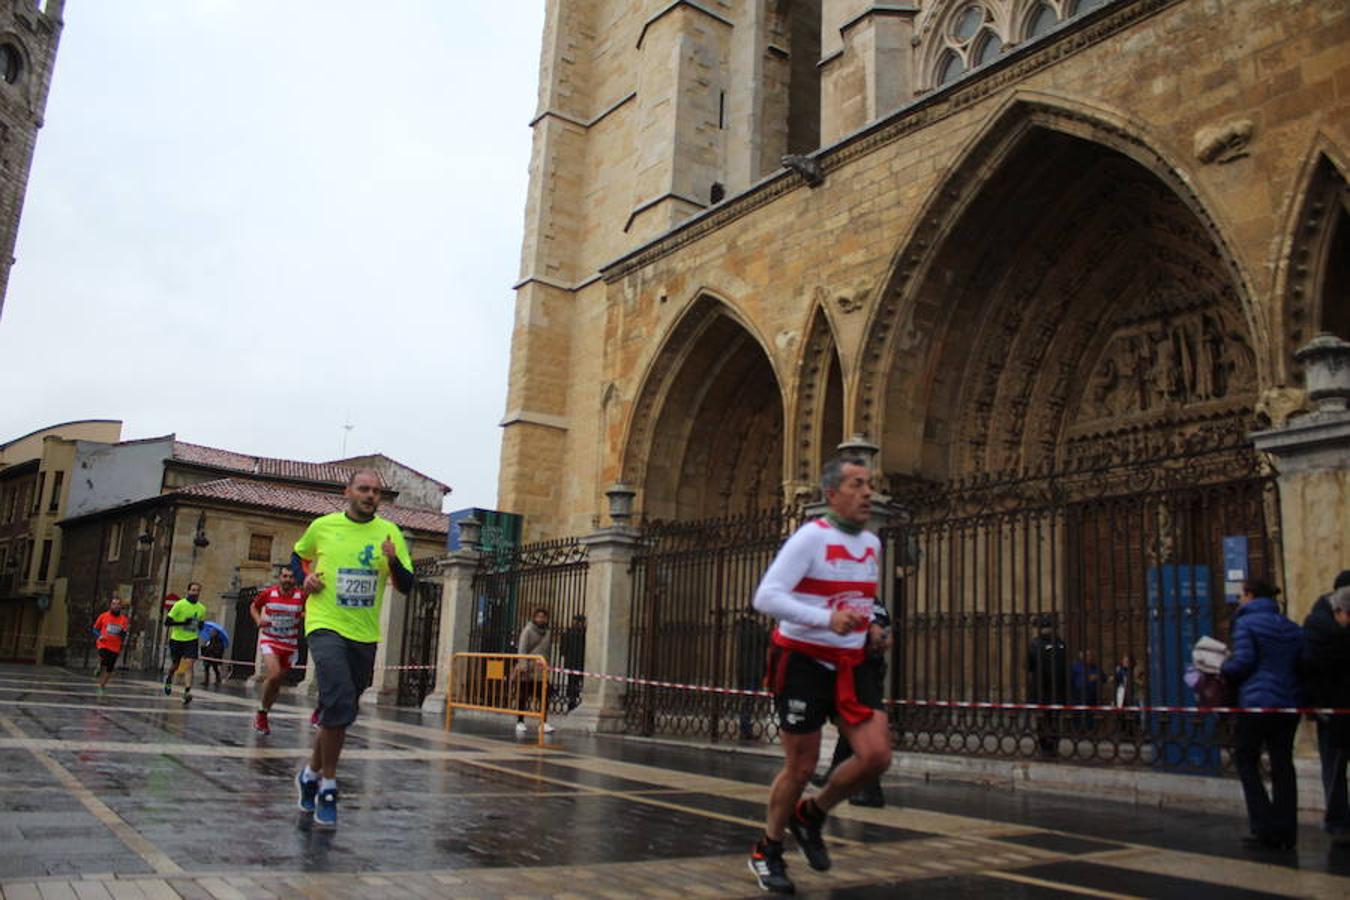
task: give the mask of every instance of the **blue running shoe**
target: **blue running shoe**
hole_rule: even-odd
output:
[[[320,783],[317,777],[309,782],[304,779],[304,769],[296,777],[299,797],[298,802],[298,807],[302,812],[314,813],[316,806],[316,797]]]
[[[314,810],[313,819],[315,827],[331,830],[337,828],[337,810],[338,792],[336,788],[331,788],[319,792]]]
[[[165,682],[163,686],[163,693],[167,696],[171,695],[172,691],[172,682]]]

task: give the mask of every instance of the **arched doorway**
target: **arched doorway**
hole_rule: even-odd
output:
[[[783,435],[783,399],[776,375],[761,344],[724,304],[706,295],[698,299],[671,334],[648,375],[630,431],[624,469],[628,478],[641,486],[643,512],[649,519],[686,520],[747,513],[778,505],[782,479]]]
[[[1241,546],[1247,572],[1276,576],[1278,525],[1273,482],[1264,476],[1245,436],[1254,427],[1261,367],[1241,286],[1211,226],[1169,176],[1120,148],[1075,132],[1019,121],[1007,140],[987,139],[990,154],[966,160],[929,214],[935,241],[902,259],[924,258],[899,300],[920,324],[920,351],[892,355],[883,396],[885,471],[915,521],[903,531],[906,566],[896,596],[904,632],[899,682],[912,701],[1097,703],[1106,700],[1109,676],[1117,664],[1132,661],[1137,702],[1190,705],[1180,679],[1194,639],[1226,628],[1225,549]],[[1011,709],[954,717],[944,708],[918,706],[905,733],[913,747],[957,752],[1068,757],[1212,770],[1220,763],[1213,723],[1178,719],[1159,732],[1123,715],[1054,716]],[[1060,648],[1048,664],[1033,649],[1040,628],[1048,628]]]

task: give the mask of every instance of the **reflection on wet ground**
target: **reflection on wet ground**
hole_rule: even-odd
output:
[[[144,894],[208,896],[217,875],[250,896],[365,896],[384,894],[381,872],[406,893],[423,896],[600,893],[636,895],[680,885],[684,892],[714,896],[757,896],[743,854],[760,833],[767,787],[780,764],[777,758],[619,739],[558,734],[546,749],[515,738],[511,722],[462,722],[447,736],[436,717],[371,707],[349,736],[341,770],[341,829],[317,832],[295,808],[294,777],[312,740],[307,708],[292,691],[266,737],[250,730],[251,701],[240,688],[198,692],[191,708],[162,695],[155,684],[123,677],[104,698],[95,697],[89,679],[59,670],[0,666],[0,887],[7,895],[81,876],[130,882]],[[803,896],[1029,898],[1083,896],[1231,897],[1344,895],[1347,856],[1313,829],[1305,829],[1299,854],[1267,858],[1238,846],[1243,823],[1234,818],[888,778],[886,810],[841,807],[827,828],[837,865],[829,874],[813,874],[793,852],[789,864]]]

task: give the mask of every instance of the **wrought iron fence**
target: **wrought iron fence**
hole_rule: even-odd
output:
[[[399,672],[397,703],[404,706],[420,706],[422,702],[434,689],[437,675],[435,667],[439,639],[443,586],[440,581],[431,579],[436,570],[436,561],[433,557],[414,561],[415,583],[411,594],[407,597],[402,640],[402,664],[406,666],[429,666],[421,669],[404,669]]]
[[[588,570],[588,547],[577,538],[566,538],[484,552],[473,580],[474,612],[470,628],[470,651],[480,653],[516,653],[518,636],[537,608],[549,611],[551,636],[549,654],[550,664],[584,671],[586,631],[585,607]],[[554,677],[548,700],[551,713],[562,713],[579,703],[582,680],[581,676]]]
[[[1274,479],[1261,471],[1254,454],[1226,453],[1155,459],[1146,464],[1010,478],[988,477],[910,493],[899,502],[913,517],[910,524],[884,532],[899,632],[893,659],[893,694],[903,702],[893,717],[901,747],[920,751],[1147,765],[1175,771],[1216,772],[1230,765],[1224,748],[1231,723],[1212,715],[955,709],[926,703],[979,701],[1006,704],[1195,705],[1182,680],[1195,639],[1207,633],[1226,641],[1230,606],[1225,601],[1224,547],[1245,545],[1252,574],[1276,578],[1280,558],[1278,506]]]
[[[761,685],[771,622],[752,610],[754,590],[785,537],[802,521],[800,509],[772,509],[763,512],[691,522],[647,522],[632,564],[633,590],[629,656],[631,676],[662,681],[759,690]],[[634,733],[704,735],[715,741],[725,739],[773,739],[778,735],[768,699],[635,685],[625,693],[626,728]]]

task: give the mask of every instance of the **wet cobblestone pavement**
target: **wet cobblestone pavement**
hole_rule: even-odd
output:
[[[250,730],[251,700],[239,689],[197,691],[191,708],[163,696],[157,684],[123,674],[98,698],[90,679],[64,670],[0,665],[0,894],[7,898],[472,897],[759,897],[744,856],[758,832],[775,759],[635,741],[558,734],[546,749],[516,738],[510,723],[463,723],[449,736],[418,713],[369,709],[350,733],[341,771],[341,826],[336,833],[315,832],[294,808],[293,778],[312,739],[307,708],[293,692],[283,697],[266,738]],[[801,896],[841,898],[1246,897],[1350,895],[1350,847],[1333,846],[1314,826],[1303,827],[1298,854],[1274,855],[1241,849],[1242,820],[1232,817],[895,779],[887,782],[887,809],[841,808],[828,829],[836,864],[830,873],[814,873],[795,855],[788,860]]]

